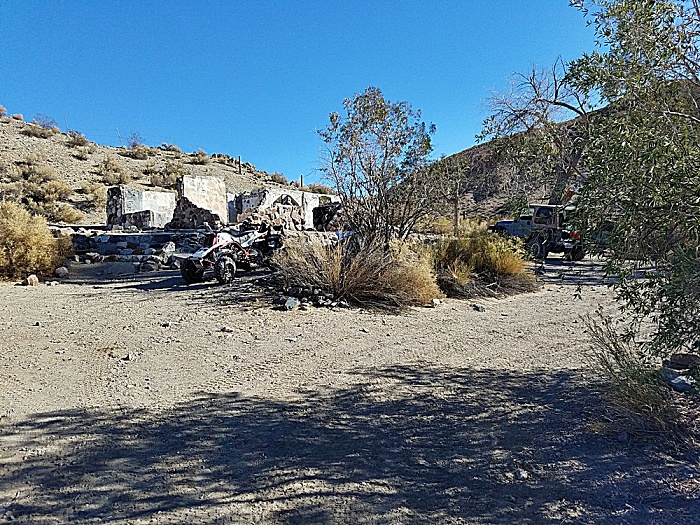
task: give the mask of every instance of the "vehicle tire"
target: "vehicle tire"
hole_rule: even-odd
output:
[[[197,283],[202,282],[204,275],[204,268],[199,268],[193,261],[188,259],[182,265],[180,269],[181,275],[185,281],[189,284]]]
[[[565,256],[566,260],[575,261],[581,261],[585,256],[585,251],[583,247],[577,246],[568,251]]]
[[[229,284],[234,280],[236,271],[236,263],[234,258],[229,255],[221,255],[216,261],[214,268],[214,273],[218,282],[222,284]]]
[[[546,259],[549,253],[549,249],[547,245],[547,241],[537,237],[527,242],[526,247],[528,252],[532,258],[538,260],[542,260]]]

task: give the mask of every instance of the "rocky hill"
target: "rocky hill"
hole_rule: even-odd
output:
[[[229,193],[240,193],[264,186],[276,186],[280,176],[258,170],[251,164],[226,155],[217,154],[209,155],[202,151],[184,154],[176,145],[164,144],[157,148],[133,143],[130,148],[103,146],[90,141],[78,132],[63,132],[55,127],[24,122],[20,116],[0,117],[0,199],[23,201],[29,208],[46,215],[52,222],[76,222],[84,224],[104,224],[106,217],[105,208],[106,190],[109,185],[122,184],[143,189],[164,189],[174,191],[176,177],[185,173],[223,176]]]

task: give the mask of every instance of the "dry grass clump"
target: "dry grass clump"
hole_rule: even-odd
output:
[[[595,424],[601,431],[618,433],[624,431],[634,435],[665,439],[671,441],[683,441],[689,438],[689,422],[698,414],[689,414],[678,409],[678,404],[674,398],[683,396],[672,391],[663,381],[658,372],[658,366],[653,358],[644,352],[638,344],[621,336],[617,331],[614,322],[607,318],[595,319],[589,316],[585,321],[592,343],[589,359],[592,366],[607,382],[607,395],[610,402],[607,406],[607,410]]]
[[[114,157],[110,156],[105,156],[102,162],[97,167],[97,173],[101,176],[104,183],[110,185],[126,184],[131,181],[132,177]]]
[[[64,257],[64,249],[51,233],[48,228],[44,218],[37,216],[33,216],[21,205],[11,202],[0,202],[0,278],[19,278],[33,273],[45,276],[51,275],[55,268],[60,265]]]
[[[339,300],[344,300],[352,305],[391,310],[398,310],[411,306],[425,305],[433,299],[442,295],[435,281],[430,260],[405,246],[400,248],[396,247],[388,252],[381,247],[364,245],[360,242],[337,243],[328,247],[318,242],[292,242],[287,245],[285,250],[276,255],[274,261],[283,284],[287,287],[317,288]]]
[[[155,171],[151,172],[151,185],[166,188],[175,188],[177,185],[177,181],[185,175],[187,171],[183,163],[179,160],[175,161],[166,160],[165,164],[160,171],[156,171],[154,166],[146,167]],[[145,169],[143,174],[146,174]]]
[[[430,246],[439,284],[441,288],[448,296],[466,298],[483,295],[495,296],[532,291],[537,288],[532,275],[526,270],[526,255],[520,242],[516,239],[504,238],[487,231],[482,223],[474,223],[471,229],[464,228],[457,237],[442,238]]]
[[[160,148],[164,151],[168,151],[177,153],[181,153],[181,148],[173,144],[171,144],[163,142]]]

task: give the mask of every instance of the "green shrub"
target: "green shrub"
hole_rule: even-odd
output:
[[[319,242],[289,242],[283,251],[275,256],[274,260],[283,284],[287,287],[319,288],[339,300],[345,300],[352,305],[383,309],[397,310],[414,305],[425,305],[433,299],[442,295],[435,281],[430,260],[405,246],[392,248],[391,252],[376,246],[357,245],[353,242],[343,245],[325,246]]]
[[[646,435],[655,439],[661,437],[672,440],[685,437],[687,429],[683,423],[683,418],[674,399],[674,394],[664,383],[658,373],[658,365],[640,345],[629,338],[620,335],[614,322],[601,316],[597,319],[589,316],[585,320],[592,344],[589,356],[593,369],[606,379],[606,392],[610,403],[606,412],[595,423],[602,431],[618,433],[622,431],[637,435]]]
[[[49,276],[63,262],[63,254],[59,243],[50,232],[44,218],[32,215],[21,205],[11,202],[0,202],[0,278],[21,278],[33,273],[43,276]]]

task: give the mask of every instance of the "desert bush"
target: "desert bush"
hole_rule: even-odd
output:
[[[658,366],[641,345],[629,337],[623,337],[612,320],[601,315],[596,318],[589,316],[584,320],[592,343],[589,358],[592,366],[606,381],[606,391],[609,401],[606,413],[602,414],[596,424],[601,426],[600,430],[617,433],[624,431],[636,435],[644,435],[674,439],[685,437],[684,419],[677,409],[672,391],[664,383],[658,372]]]
[[[102,162],[97,167],[97,172],[102,178],[104,183],[108,185],[126,184],[131,181],[131,175],[127,172],[124,169],[114,157],[110,156],[105,156]]]
[[[22,169],[22,175],[25,180],[31,183],[40,184],[50,181],[56,180],[56,174],[51,166],[43,164],[27,164]]]
[[[37,150],[26,154],[24,159],[21,163],[28,165],[35,165],[43,163],[46,159],[46,152],[43,150]]]
[[[139,147],[143,146],[143,138],[138,131],[132,131],[127,138],[127,149],[133,150]]]
[[[159,172],[154,161],[149,161],[146,165],[142,170],[142,174],[146,176],[151,176]]]
[[[284,175],[280,173],[275,172],[270,174],[269,175],[269,181],[284,185],[288,185],[290,183]]]
[[[191,164],[203,165],[209,163],[210,159],[206,152],[200,148],[198,151],[191,156],[188,162]]]
[[[526,270],[527,262],[522,243],[516,239],[504,238],[487,231],[483,225],[478,224],[475,228],[462,230],[460,236],[443,238],[430,245],[436,273],[440,287],[448,296],[465,298],[483,295],[494,296],[536,290],[536,284],[531,273]]]
[[[448,235],[454,233],[454,224],[453,219],[441,216],[437,217],[431,216],[427,216],[416,223],[415,231],[423,234]]]
[[[87,147],[77,147],[73,153],[72,156],[77,159],[80,160],[88,160],[90,152],[90,149]]]
[[[146,146],[138,145],[133,148],[125,150],[120,150],[118,153],[119,155],[137,160],[147,160],[149,156],[150,152],[150,148]]]
[[[5,107],[1,105],[0,106],[0,117],[6,117],[7,115],[7,111]]]
[[[329,186],[324,184],[316,183],[311,183],[307,188],[307,190],[313,193],[333,195],[337,193]]]
[[[47,210],[46,216],[51,220],[55,222],[70,224],[76,224],[81,222],[84,217],[83,213],[67,203],[62,202],[60,203],[55,203],[51,210]]]
[[[274,261],[284,286],[298,286],[306,288],[318,288],[340,300],[344,300],[353,305],[382,309],[397,310],[413,305],[425,305],[433,299],[442,295],[435,281],[430,260],[405,246],[387,251],[381,247],[352,242],[327,246],[317,242],[291,242],[284,251],[276,255]]]
[[[37,114],[32,121],[34,124],[48,129],[57,128],[57,123],[54,118],[44,114]]]
[[[185,175],[186,171],[184,164],[180,161],[172,161],[166,160],[165,164],[161,170],[151,174],[151,185],[167,188],[176,188],[178,179]]]
[[[106,186],[99,182],[84,182],[81,187],[82,193],[86,196],[86,200],[90,208],[97,209],[101,209],[106,206],[107,198]]]
[[[161,145],[161,149],[165,151],[169,151],[177,153],[181,153],[181,148],[173,144],[171,144],[163,142]]]
[[[53,128],[48,127],[43,127],[39,125],[35,124],[28,124],[19,132],[25,135],[31,137],[46,139],[56,134],[57,131]]]
[[[75,148],[87,146],[89,142],[85,135],[78,131],[72,130],[68,130],[67,134],[69,138],[67,144],[70,148]]]
[[[21,121],[25,120],[24,119],[22,114],[15,114],[11,115],[11,118],[15,120]]]
[[[58,242],[50,232],[44,218],[32,215],[21,205],[11,202],[0,202],[0,278],[20,278],[32,273],[45,276],[51,275],[55,268],[61,264],[64,255]]]
[[[66,200],[73,192],[71,186],[66,182],[62,180],[50,180],[40,186],[42,191],[44,200],[53,202]]]

